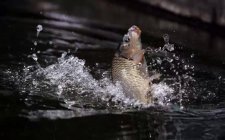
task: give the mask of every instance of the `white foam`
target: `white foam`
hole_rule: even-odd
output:
[[[173,92],[175,91],[165,83],[163,82],[161,82],[157,84],[153,84],[152,87],[152,91],[153,97],[157,99],[157,103],[161,105],[165,105],[170,102],[170,97],[171,97]]]

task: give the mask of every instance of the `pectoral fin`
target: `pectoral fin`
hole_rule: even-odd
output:
[[[150,76],[149,81],[152,82],[154,80],[159,80],[161,76],[161,75],[162,74],[158,73],[155,72],[154,74]]]
[[[142,65],[144,62],[144,55],[145,51],[143,50],[141,50],[139,51],[132,56],[131,59],[137,64],[141,63]]]

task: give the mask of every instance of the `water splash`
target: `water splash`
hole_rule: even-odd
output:
[[[68,108],[73,108],[74,105],[83,106],[92,106],[93,108],[101,106],[101,107],[123,109],[128,108],[150,106],[142,104],[137,100],[126,97],[122,90],[120,83],[113,84],[108,71],[102,72],[102,77],[98,80],[94,78],[91,74],[91,70],[85,66],[85,61],[73,56],[69,56],[64,52],[60,58],[58,58],[58,62],[54,64],[48,66],[44,68],[39,66],[35,68],[31,66],[24,68],[24,75],[22,79],[21,83],[19,87],[24,91],[29,91],[33,95],[37,95],[41,96],[59,98],[63,100]],[[159,84],[153,84],[153,94],[157,99],[158,104],[163,105],[170,100],[165,97],[173,91],[164,82]],[[34,53],[31,57],[37,62],[38,59],[36,54],[35,56]]]
[[[73,56],[67,56],[67,53],[63,53],[56,64],[50,65],[45,68],[39,68],[33,71],[31,67],[25,67],[24,70],[25,75],[21,85],[26,85],[21,87],[23,89],[28,91],[32,94],[46,96],[51,96],[63,99],[66,103],[70,103],[82,105],[87,104],[97,104],[97,106],[106,105],[112,107],[117,107],[121,108],[128,106],[137,106],[141,104],[138,101],[128,98],[123,94],[122,89],[119,83],[113,84],[109,77],[104,77],[99,80],[94,79],[92,75],[91,76],[90,71],[85,65],[85,61]],[[31,56],[35,60],[37,60],[36,54]],[[49,95],[43,95],[47,93]],[[105,75],[105,72],[102,74]],[[101,100],[99,103],[99,99]]]
[[[161,83],[153,85],[153,92],[154,90],[157,94],[153,95],[157,98],[159,98],[158,103],[161,104],[166,105],[171,103],[176,104],[180,106],[180,109],[184,108],[184,102],[190,102],[189,100],[191,96],[192,95],[197,91],[196,87],[191,86],[195,83],[195,78],[193,77],[195,73],[195,66],[190,63],[190,59],[193,59],[195,55],[194,54],[190,54],[190,58],[185,58],[183,57],[179,54],[174,51],[175,49],[174,44],[170,44],[169,34],[164,34],[163,37],[165,43],[162,47],[154,48],[148,47],[146,53],[147,51],[147,55],[148,67],[151,72],[152,68],[162,75],[161,82]],[[159,90],[164,88],[164,91]],[[156,90],[154,88],[157,87]],[[160,86],[163,85],[162,87]],[[192,92],[191,94],[189,93]]]
[[[157,98],[157,104],[162,105],[168,105],[170,103],[171,99],[172,93],[174,93],[174,89],[173,89],[166,84],[167,83],[161,82],[158,84],[153,84],[152,86],[152,90],[153,96],[156,100]]]
[[[164,34],[163,37],[165,43],[164,48],[165,49],[167,49],[169,51],[174,51],[174,44],[170,44],[169,41],[169,35],[168,34]]]

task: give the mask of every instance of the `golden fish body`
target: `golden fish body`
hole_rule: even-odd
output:
[[[128,30],[127,34],[124,35],[123,40],[121,44],[118,48],[113,59],[112,64],[112,74],[113,82],[120,82],[121,85],[126,96],[140,101],[142,103],[147,104],[152,102],[150,83],[150,80],[147,67],[146,62],[144,55],[145,51],[142,47],[141,38],[141,30],[135,25],[131,27]]]
[[[134,61],[126,59],[127,58],[117,57],[116,56],[113,58],[112,65],[112,74],[113,82],[115,82],[119,81],[123,89],[123,91],[125,94],[127,96],[131,98],[136,99],[145,104],[151,103],[150,89],[150,85],[148,71],[146,64],[147,63],[141,64],[136,64]]]

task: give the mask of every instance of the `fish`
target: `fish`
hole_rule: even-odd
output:
[[[146,60],[144,55],[146,50],[142,49],[141,36],[141,31],[139,27],[135,25],[134,25],[129,28],[127,34],[123,35],[123,40],[119,46],[113,58],[112,63],[112,79],[114,83],[119,82],[122,87],[123,91],[127,97],[137,100],[144,104],[148,104],[154,102],[152,101],[151,86],[152,84],[150,79],[147,65]]]

